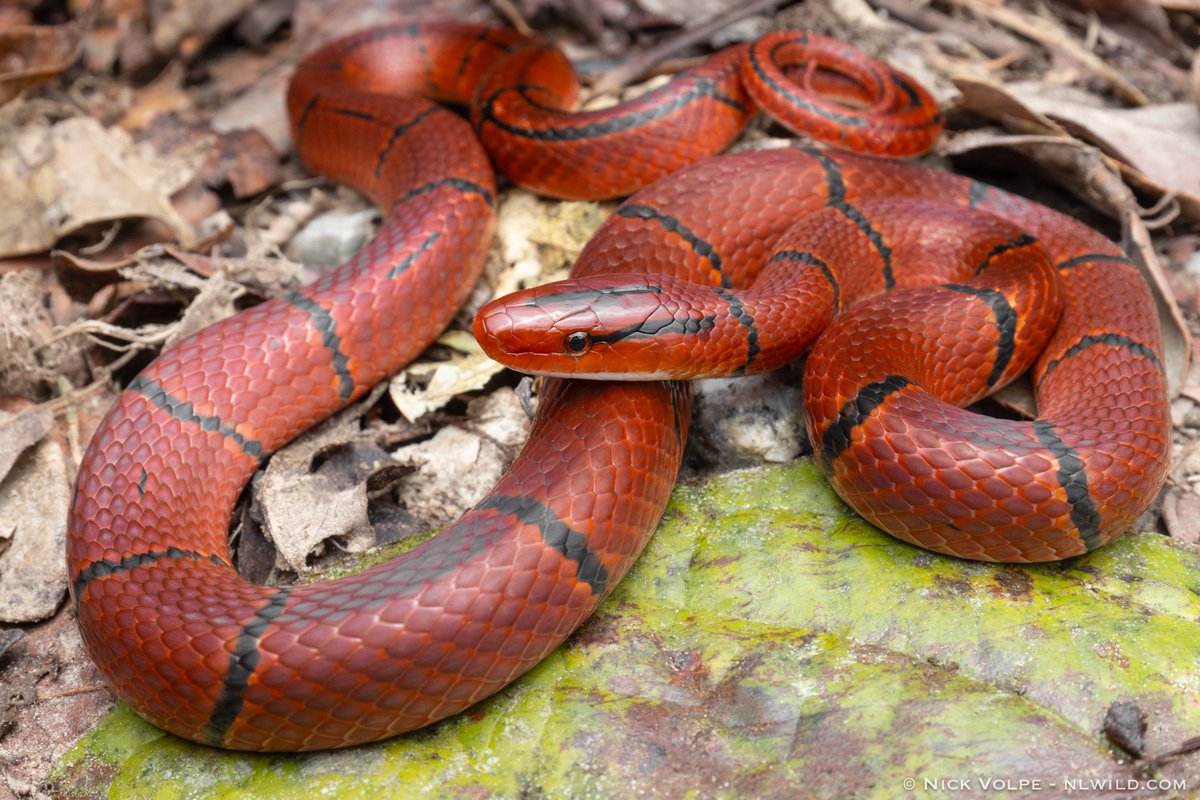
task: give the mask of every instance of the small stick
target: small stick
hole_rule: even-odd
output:
[[[993,59],[1004,59],[1007,64],[1019,60],[1027,55],[1027,48],[1002,31],[979,31],[940,12],[928,5],[919,5],[909,0],[871,0],[872,5],[921,30],[932,32],[947,32],[960,37],[983,54]]]
[[[521,34],[527,36],[531,36],[533,31],[516,6],[509,0],[490,0],[491,4],[495,7],[498,13],[503,17]]]
[[[54,699],[90,693],[103,690],[107,688],[106,684],[97,683],[54,692],[42,693],[38,692],[37,701],[42,702]]]
[[[1079,62],[1086,68],[1109,83],[1117,94],[1130,103],[1137,106],[1149,105],[1150,100],[1137,87],[1128,81],[1115,69],[1086,49],[1065,31],[1050,21],[1040,18],[1027,16],[1007,6],[995,5],[985,0],[951,0],[954,4],[965,8],[1048,48],[1060,50]]]
[[[754,0],[744,5],[733,8],[693,27],[687,28],[646,50],[631,57],[624,63],[607,72],[593,85],[593,92],[597,94],[615,91],[625,86],[643,74],[655,64],[681,49],[705,40],[718,30],[744,18],[780,5],[786,0]]]

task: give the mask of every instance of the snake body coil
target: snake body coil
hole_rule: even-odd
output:
[[[845,46],[794,33],[725,52],[630,105],[570,115],[578,84],[557,48],[504,31],[444,23],[413,23],[365,32],[320,49],[300,65],[287,97],[297,150],[310,168],[361,188],[387,212],[380,235],[337,272],[195,334],[156,360],[126,388],[94,437],[79,472],[69,523],[68,564],[79,621],[89,652],[118,694],[154,723],[195,741],[239,749],[305,751],[381,739],[444,718],[495,692],[535,664],[581,624],[631,566],[660,518],[675,480],[688,428],[689,394],[683,384],[550,381],[543,394],[529,443],[500,483],[467,515],[405,556],[352,576],[318,585],[271,589],[244,582],[232,567],[226,529],[237,497],[254,470],[282,444],[358,397],[420,352],[448,323],[480,273],[494,224],[495,184],[488,158],[517,181],[558,197],[620,196],[720,150],[735,137],[757,102],[774,108],[789,91],[777,69],[815,48],[838,60],[834,75],[808,71],[805,82],[867,104],[862,116],[796,96],[844,144],[904,155],[926,148],[941,127],[933,102],[910,81],[849,57]],[[1010,232],[971,251],[982,263],[1001,262],[1036,236],[1049,262],[1035,283],[1066,301],[1062,319],[1035,371],[1047,417],[1018,429],[968,421],[918,388],[964,403],[1031,361],[1024,339],[1045,338],[1053,322],[1006,328],[1004,296],[963,279],[961,289],[929,288],[974,302],[945,337],[973,330],[961,373],[916,365],[922,344],[871,303],[844,313],[808,360],[810,429],[841,493],[872,519],[919,544],[965,555],[1033,560],[1082,553],[1118,532],[1147,504],[1164,476],[1169,430],[1155,311],[1143,284],[1115,246],[1076,222],[976,183],[931,170],[818,151],[787,150],[714,158],[655,185],[624,204],[582,256],[575,275],[654,270],[707,283],[725,306],[771,251],[826,262],[806,245],[783,238],[798,214],[825,213],[875,270],[812,283],[831,318],[856,281],[867,295],[905,271],[872,203],[927,195],[994,212],[1029,233]],[[412,93],[472,104],[470,123],[426,100],[383,96]],[[757,336],[768,315],[744,311],[731,330]],[[733,369],[770,336],[755,344],[737,339]],[[1024,539],[986,531],[1025,525]],[[843,369],[847,350],[861,351],[856,370]]]

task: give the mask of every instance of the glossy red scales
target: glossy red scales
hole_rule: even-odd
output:
[[[565,58],[550,44],[502,31],[445,23],[412,23],[364,32],[318,50],[299,67],[287,97],[297,152],[310,168],[361,188],[387,212],[379,237],[331,275],[202,331],[161,356],[130,384],[95,435],[80,470],[69,523],[68,567],[84,642],[113,689],[142,715],[181,736],[224,747],[264,750],[320,749],[380,739],[442,719],[497,691],[539,661],[585,620],[636,559],[666,507],[688,431],[688,393],[684,384],[548,381],[529,442],[500,484],[450,528],[396,560],[347,578],[307,587],[271,588],[248,584],[232,569],[226,529],[237,497],[255,468],[286,441],[358,397],[421,351],[446,325],[480,273],[494,223],[495,184],[488,157],[513,180],[563,197],[620,196],[725,147],[753,111],[757,88],[742,88],[748,47],[729,50],[631,104],[572,116],[577,87]],[[921,373],[911,348],[869,347],[881,320],[844,333],[855,314],[878,314],[872,302],[841,315],[829,333],[870,355],[855,373],[821,343],[810,358],[809,402],[814,438],[831,464],[838,489],[869,516],[926,545],[979,556],[1061,557],[1097,544],[1131,520],[1163,478],[1168,430],[1156,327],[1146,291],[1116,248],[1083,226],[1026,202],[940,172],[812,151],[789,150],[731,156],[687,168],[626,202],[581,258],[575,275],[655,270],[732,290],[750,281],[799,214],[825,211],[849,248],[881,254],[871,203],[927,195],[995,211],[1038,238],[1063,281],[1064,317],[1038,366],[1048,418],[1007,442],[1002,456],[984,446],[989,428],[952,439],[953,464],[934,455],[934,437],[953,437],[954,411],[924,412],[917,384],[947,385],[950,399],[964,402],[991,369],[986,308],[963,312],[958,327],[980,333],[965,361],[976,372],[960,379]],[[835,114],[878,150],[900,155],[941,128],[936,109],[909,79],[854,60],[799,75],[810,88],[851,98],[865,109],[834,111],[810,100],[810,113],[827,120]],[[1030,541],[993,542],[975,529],[992,514],[978,498],[1027,473],[1031,479],[1004,508],[1025,520],[1050,520]],[[472,104],[470,123],[424,99],[394,97],[412,93]],[[969,510],[953,536],[938,540],[928,532],[962,508]],[[973,259],[1023,235],[1006,228],[997,241],[970,245]],[[767,56],[790,64],[797,42],[787,38]],[[974,478],[948,495],[929,480],[931,470],[945,482]],[[1032,305],[1054,305],[1046,296],[1019,285]]]
[[[1165,479],[1170,447],[1170,424],[1156,308],[1143,279],[1115,245],[1075,220],[983,184],[927,168],[823,151],[787,149],[722,156],[684,170],[634,196],[591,238],[579,261],[604,275],[537,287],[493,301],[476,316],[476,333],[492,356],[518,369],[564,376],[685,378],[772,370],[817,340],[805,367],[807,426],[816,451],[830,465],[833,486],[859,513],[894,535],[938,552],[983,560],[1042,561],[1080,555],[1121,533],[1151,503]],[[1032,362],[1041,416],[1033,423],[998,421],[960,410],[1019,375]]]

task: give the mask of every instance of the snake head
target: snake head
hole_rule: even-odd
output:
[[[561,281],[521,291],[494,300],[480,310],[474,321],[475,336],[490,357],[518,371],[549,376],[641,380],[678,377],[674,363],[686,360],[686,348],[680,340],[711,328],[713,321],[677,301],[671,279],[632,274],[613,274]]]

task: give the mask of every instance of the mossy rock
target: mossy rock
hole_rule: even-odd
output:
[[[60,760],[50,790],[66,796],[159,798],[432,797],[470,798],[607,797],[929,797],[1110,796],[1086,790],[1124,785],[1122,796],[1146,796],[1154,778],[1174,797],[1200,785],[1195,756],[1153,767],[1119,749],[1103,731],[1113,704],[1140,709],[1149,724],[1144,740],[1149,754],[1166,752],[1200,731],[1200,561],[1197,551],[1153,534],[1132,534],[1086,556],[1058,564],[1016,567],[979,564],[931,554],[892,539],[855,517],[829,489],[818,466],[802,460],[789,466],[746,470],[679,487],[656,537],[620,587],[571,640],[513,686],[461,716],[408,736],[350,750],[295,756],[237,754],[194,745],[163,733],[121,706]]]

